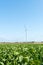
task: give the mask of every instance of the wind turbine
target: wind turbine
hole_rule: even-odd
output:
[[[25,35],[26,41],[27,43],[27,28],[28,27],[24,26],[25,31]]]

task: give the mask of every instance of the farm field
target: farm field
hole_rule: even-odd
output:
[[[0,65],[43,65],[43,44],[27,44],[23,43],[25,44],[21,43],[22,44],[18,43],[20,44],[14,43],[16,44],[13,43],[9,44],[11,43],[6,44],[5,42],[5,44],[3,43],[1,44],[0,42]]]

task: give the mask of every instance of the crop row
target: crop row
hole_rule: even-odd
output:
[[[43,45],[41,45],[35,44],[37,45],[31,44],[0,44],[0,65],[43,65]]]

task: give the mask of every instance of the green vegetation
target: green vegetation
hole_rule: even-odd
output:
[[[21,43],[17,44],[12,44],[8,43],[10,44],[0,44],[0,65],[43,65],[43,44],[21,44],[23,43],[19,44]]]

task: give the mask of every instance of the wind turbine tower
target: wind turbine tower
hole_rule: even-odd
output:
[[[25,35],[26,41],[27,43],[27,28],[28,27],[24,26],[25,30]]]

